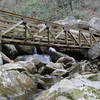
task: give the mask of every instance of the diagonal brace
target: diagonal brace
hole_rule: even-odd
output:
[[[1,34],[1,36],[2,36],[14,29],[18,26],[24,22],[22,21],[19,22],[10,28],[6,30],[6,31]]]

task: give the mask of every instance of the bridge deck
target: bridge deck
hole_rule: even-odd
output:
[[[70,27],[63,25],[50,22],[42,20],[41,20],[34,18],[24,16],[12,13],[0,10],[0,40],[2,44],[7,44],[24,45],[35,45],[51,47],[68,48],[78,48],[82,49],[89,48],[95,44],[100,41],[100,37],[99,36],[97,37],[93,34],[88,31],[84,30],[76,29],[71,29]],[[14,19],[16,19],[14,20],[10,20],[9,18]],[[17,20],[18,21],[14,21],[16,20]]]

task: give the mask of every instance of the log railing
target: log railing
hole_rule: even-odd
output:
[[[34,45],[47,46],[60,47],[67,48],[65,47],[74,48],[90,48],[95,44],[100,41],[100,37],[94,37],[96,36],[88,31],[88,35],[86,35],[84,30],[78,30],[78,34],[71,32],[71,28],[70,28],[67,26],[62,25],[54,23],[41,20],[40,20],[33,18],[23,16],[7,12],[3,11],[0,10],[0,13],[14,17],[20,18],[20,22],[7,20],[5,19],[1,19],[0,17],[0,43],[16,44],[27,45]],[[41,28],[39,28],[39,25],[40,24],[42,25],[43,23],[43,27]],[[27,20],[26,22],[22,17],[26,18]],[[38,23],[38,22],[40,23],[38,24],[34,23],[33,25],[34,21]],[[19,37],[18,37],[21,33],[23,35]],[[15,33],[18,33],[16,36]],[[28,21],[29,19],[29,23]],[[9,34],[10,32],[10,36]]]

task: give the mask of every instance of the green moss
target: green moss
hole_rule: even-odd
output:
[[[77,89],[73,89],[70,94],[72,98],[73,96],[74,99],[72,100],[76,100],[81,97],[82,97],[83,92]]]
[[[92,81],[99,81],[100,79],[100,74],[97,75],[92,76],[91,75],[88,79]]]
[[[13,95],[17,93],[15,89],[12,87],[8,88],[4,87],[1,83],[0,85],[0,95],[2,96]]]

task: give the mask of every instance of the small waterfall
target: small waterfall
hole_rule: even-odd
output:
[[[34,53],[33,58],[37,59],[46,64],[52,61],[51,60],[51,59],[49,55],[44,55],[46,54],[41,55],[39,54],[35,54]]]
[[[72,59],[72,63],[75,64],[76,62],[76,60],[72,57],[71,57],[66,54],[56,51],[56,49],[51,47],[48,49],[49,53],[50,54],[42,54],[44,53],[40,54],[39,54],[37,49],[39,48],[33,47],[33,54],[31,55],[27,55],[16,57],[20,60],[25,60],[23,61],[28,60],[33,58],[39,60],[44,63],[47,64],[51,62],[51,58],[53,62],[54,60],[54,62],[57,61],[58,58],[63,57],[70,57]]]
[[[36,54],[37,54],[37,49],[34,45],[33,49],[33,53]]]
[[[56,49],[55,49],[51,47],[50,46],[49,51],[56,52]]]

